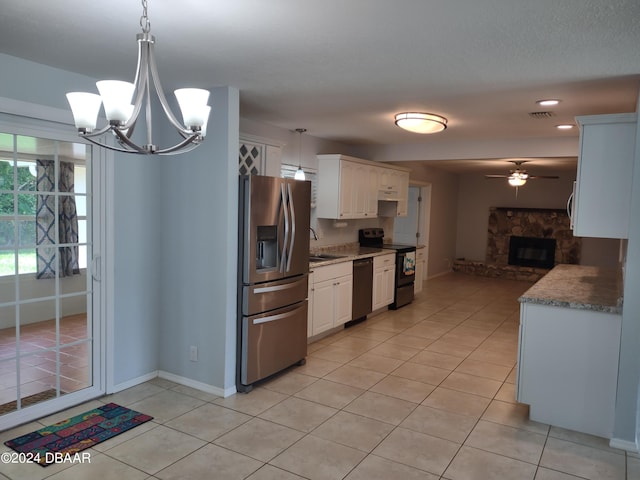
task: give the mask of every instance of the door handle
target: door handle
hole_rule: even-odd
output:
[[[298,282],[292,282],[292,283],[281,285],[266,287],[262,287],[254,289],[253,293],[257,294],[266,293],[291,289],[298,287]]]
[[[287,258],[287,262],[286,271],[289,272],[291,265],[291,261],[293,254],[295,242],[296,230],[296,224],[294,204],[292,197],[291,186],[290,184],[287,184],[288,201],[288,205],[290,210],[291,224],[291,234],[288,257]]]
[[[91,275],[93,280],[97,282],[101,282],[101,272],[100,268],[101,262],[100,263],[101,257],[102,256],[97,255],[93,257],[91,264]]]
[[[285,313],[273,315],[252,320],[253,325],[257,325],[259,324],[271,322],[279,320],[293,316],[296,314],[298,309],[296,309]]]
[[[287,259],[287,247],[289,232],[289,220],[287,208],[287,198],[284,184],[281,184],[281,194],[282,208],[284,220],[284,231],[282,249],[280,262],[279,267],[279,272],[284,273],[286,265]]]

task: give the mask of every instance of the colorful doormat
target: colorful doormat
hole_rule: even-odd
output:
[[[5,442],[7,446],[18,452],[28,454],[27,458],[31,459],[43,466],[48,466],[61,456],[71,455],[95,445],[153,419],[153,417],[137,412],[113,403],[109,403],[103,406],[49,426]]]

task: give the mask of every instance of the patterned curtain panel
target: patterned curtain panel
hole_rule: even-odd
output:
[[[37,266],[37,279],[54,278],[57,270],[59,278],[80,273],[78,261],[78,225],[75,199],[73,195],[74,189],[74,164],[70,162],[59,162],[58,189],[60,195],[55,196],[55,162],[51,160],[37,160],[37,181],[36,186],[39,193],[37,197],[36,220]],[[58,248],[58,260],[56,265],[56,198],[58,198],[58,245],[65,245]],[[42,248],[50,244],[51,248]],[[72,195],[63,195],[68,192]]]

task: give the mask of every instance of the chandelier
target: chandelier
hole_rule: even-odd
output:
[[[182,114],[182,124],[177,120],[168,103],[163,91],[158,74],[154,52],[155,37],[150,34],[150,23],[147,12],[147,0],[142,0],[143,13],[140,19],[142,33],[136,35],[138,46],[138,61],[134,83],[115,80],[103,80],[96,83],[100,95],[83,92],[71,92],[66,95],[71,108],[79,136],[95,144],[108,149],[126,153],[167,155],[187,152],[195,148],[204,140],[210,108],[207,104],[210,91],[194,88],[183,88],[174,91]],[[152,127],[152,116],[150,98],[151,92],[150,85],[151,81],[166,116],[182,138],[176,145],[160,148],[153,142]],[[138,145],[131,138],[139,116],[144,105],[146,129],[146,144]],[[108,124],[96,130],[97,118],[101,105],[103,105]],[[115,136],[119,146],[108,145],[101,137],[109,132]]]

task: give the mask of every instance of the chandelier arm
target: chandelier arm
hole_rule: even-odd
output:
[[[116,136],[118,140],[130,147],[132,151],[135,151],[141,153],[155,153],[155,151],[144,148],[137,145],[130,140],[121,130],[117,128],[113,128],[112,131]]]
[[[189,136],[193,134],[192,130],[187,129],[178,121],[170,108],[166,98],[160,81],[154,54],[153,45],[149,44],[149,67],[151,71],[151,75],[157,95],[164,111],[169,120],[177,130]]]
[[[193,133],[193,134],[181,142],[177,144],[172,147],[168,147],[163,149],[157,150],[154,153],[162,155],[166,155],[176,153],[178,151],[191,144],[191,148],[182,151],[188,151],[193,149],[197,147],[202,141],[202,137],[197,133]]]
[[[146,88],[146,99],[145,118],[147,138],[147,145],[152,145],[153,138],[152,131],[152,117],[151,104],[149,82],[148,74],[146,77],[145,90]]]
[[[138,152],[138,150],[133,151],[130,149],[126,149],[113,146],[95,140],[86,136],[82,136],[87,140],[93,144],[103,148],[122,153],[126,153],[129,154],[137,152],[140,153],[148,153],[146,152]]]
[[[78,133],[84,138],[97,137],[103,135],[110,130],[111,130],[112,126],[108,123],[106,126],[98,130],[93,131],[89,132],[83,131]]]
[[[138,62],[134,81],[136,96],[134,102],[134,109],[131,116],[123,127],[128,130],[127,136],[131,136],[142,106],[144,100],[145,90],[145,85],[148,85],[148,69],[144,67],[147,63],[149,42],[138,35]]]

